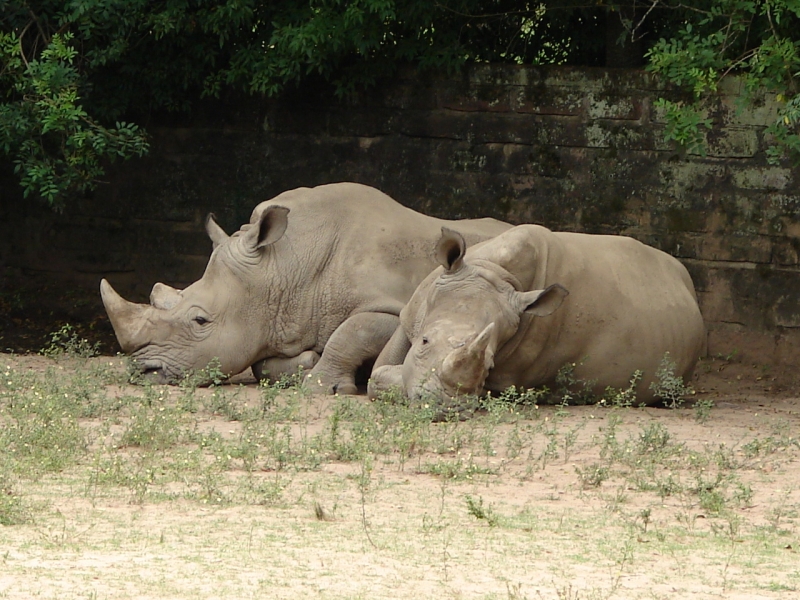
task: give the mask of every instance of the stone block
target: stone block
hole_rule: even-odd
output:
[[[646,127],[633,121],[605,120],[595,120],[585,126],[584,132],[587,148],[605,148],[632,149],[649,151],[655,149],[656,147],[651,131]]]
[[[776,269],[767,264],[754,269],[742,269],[731,273],[731,297],[733,301],[738,321],[750,328],[764,330],[773,330],[777,327],[786,328],[800,328],[800,278],[797,271]]]
[[[642,117],[643,107],[643,100],[634,96],[626,95],[619,96],[615,95],[598,93],[591,93],[586,96],[586,112],[588,119],[637,120]]]
[[[729,172],[726,165],[707,161],[681,160],[677,161],[664,161],[657,166],[660,203],[663,209],[671,208],[688,209],[696,199],[707,198],[712,191],[720,188],[729,179]]]
[[[390,109],[399,110],[432,110],[438,107],[438,96],[440,92],[438,88],[411,82],[399,82],[381,90],[382,94],[381,97],[380,106]],[[439,85],[444,88],[452,87],[458,89],[455,85],[447,86],[445,81]]]
[[[693,280],[700,283],[696,288],[698,292],[698,298],[702,314],[706,323],[733,322],[738,322],[739,317],[731,293],[730,268],[720,268],[707,261],[684,261],[685,264],[692,266]],[[703,274],[697,278],[698,272]]]
[[[794,173],[791,169],[779,167],[745,167],[734,170],[732,173],[733,183],[739,188],[746,190],[762,190],[779,191],[787,189],[793,182]]]
[[[715,127],[706,134],[706,142],[707,154],[712,157],[729,158],[749,158],[755,156],[759,149],[759,141],[757,131],[752,128],[719,128]]]
[[[545,144],[503,144],[504,168],[507,172],[515,174],[531,174],[543,177],[562,179],[570,176],[563,161],[564,149]]]
[[[447,87],[438,94],[437,104],[439,108],[461,111],[496,112],[507,112],[511,111],[510,88],[506,86],[496,85],[475,85],[465,89],[460,89],[453,87]]]
[[[772,257],[773,245],[772,238],[763,235],[743,233],[736,235],[709,235],[704,238],[699,257],[711,261],[745,262],[750,263],[769,264]]]
[[[791,266],[795,267],[800,266],[800,237],[796,236],[788,236],[784,237],[773,239],[771,262],[775,265],[780,267],[787,266]]]
[[[743,82],[741,78],[729,77],[724,79],[719,87],[718,104],[718,116],[724,125],[729,126],[764,128],[777,120],[782,103],[778,102],[775,93],[766,92],[760,93],[753,93],[747,98],[743,96],[744,92]]]
[[[541,115],[554,115],[577,116],[583,114],[585,95],[578,90],[563,90],[559,91],[542,85],[511,88],[509,92],[510,110],[521,113],[531,113]]]
[[[374,137],[391,134],[394,130],[394,118],[395,112],[385,108],[371,108],[367,110],[332,110],[328,117],[328,122],[326,130],[329,135],[343,137],[347,136],[362,137]]]
[[[470,65],[466,70],[466,81],[470,87],[493,86],[527,86],[535,83],[540,77],[537,69],[535,68],[516,65],[496,65],[484,63],[480,64]]]
[[[455,171],[484,171],[490,173],[502,173],[505,159],[503,151],[503,145],[499,144],[483,144],[461,149],[455,149],[449,153],[449,169]]]

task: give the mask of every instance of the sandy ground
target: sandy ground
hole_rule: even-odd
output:
[[[494,420],[483,414],[468,422],[434,425],[434,434],[453,446],[404,455],[392,450],[357,460],[322,460],[312,468],[261,468],[251,473],[229,468],[220,489],[233,490],[247,478],[249,489],[266,490],[259,501],[230,492],[228,501],[215,504],[181,492],[180,482],[152,488],[137,502],[126,487],[94,485],[92,465],[84,464],[60,473],[18,478],[16,485],[35,509],[31,522],[0,528],[0,598],[541,598],[558,600],[692,598],[759,599],[800,597],[800,395],[767,369],[723,360],[708,360],[697,369],[695,399],[715,402],[704,423],[690,401],[683,409],[612,409],[596,406],[544,407]],[[338,398],[316,396],[304,399],[300,416],[287,425],[308,438],[328,435]],[[198,429],[236,439],[245,424],[201,410],[192,417]],[[647,452],[652,440],[672,450],[661,462],[609,456],[609,434],[630,453]],[[5,356],[0,361],[5,369],[41,371],[52,366],[46,358]],[[246,377],[239,377],[237,402],[255,402],[258,387]],[[109,386],[109,394],[129,394],[127,387]],[[100,428],[102,419],[87,419],[83,426]],[[354,397],[355,404],[369,403],[365,397]]]

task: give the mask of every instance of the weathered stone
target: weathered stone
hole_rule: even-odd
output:
[[[786,168],[772,167],[757,167],[753,168],[743,168],[733,171],[733,181],[736,187],[744,189],[767,190],[785,190],[792,182],[792,171]]]
[[[753,129],[739,128],[718,128],[707,134],[706,138],[709,156],[729,158],[749,158],[755,156],[759,149],[759,144],[757,132]]]
[[[650,130],[634,121],[610,120],[596,120],[585,127],[586,146],[592,148],[611,148],[645,150],[654,150],[656,147]]]
[[[581,114],[584,108],[585,95],[578,91],[558,90],[542,85],[512,87],[509,96],[510,107],[514,112],[525,113],[530,113],[542,115],[557,115],[576,116]]]
[[[490,85],[476,85],[466,89],[447,88],[439,95],[437,104],[440,108],[464,111],[495,112],[507,112],[511,111],[510,88],[504,86]]]
[[[637,120],[642,117],[643,99],[629,96],[619,96],[607,94],[591,93],[586,96],[586,100],[587,104],[586,113],[589,119],[606,119]]]
[[[509,65],[478,64],[466,72],[467,82],[472,86],[483,86],[487,85],[496,86],[525,86],[535,84],[541,77],[538,70],[534,68]]]

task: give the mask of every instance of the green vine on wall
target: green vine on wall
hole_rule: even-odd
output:
[[[5,86],[5,101],[0,104],[0,150],[14,157],[14,172],[18,174],[26,198],[32,193],[40,196],[56,209],[63,209],[65,192],[82,192],[95,186],[103,172],[101,160],[144,155],[148,148],[145,134],[137,125],[123,122],[106,127],[95,121],[82,106],[79,88],[81,77],[75,62],[77,51],[72,44],[74,35],[69,32],[53,34],[37,57],[29,61],[21,51],[22,41],[14,32],[0,34],[0,62],[4,65],[2,75]]]
[[[691,152],[703,152],[703,135],[711,124],[704,114],[722,78],[736,75],[744,80],[745,101],[758,102],[767,97],[774,98],[779,104],[778,118],[766,129],[772,142],[766,151],[771,162],[777,162],[789,156],[797,160],[800,156],[800,137],[797,132],[800,121],[800,99],[797,95],[797,77],[800,70],[800,0],[769,0],[760,2],[748,0],[703,0],[686,2],[663,3],[683,15],[685,19],[669,38],[661,37],[647,52],[647,69],[663,77],[668,81],[692,92],[693,101],[683,103],[660,99],[657,106],[665,112],[667,123],[665,136]],[[660,5],[660,0],[653,0],[652,7]]]

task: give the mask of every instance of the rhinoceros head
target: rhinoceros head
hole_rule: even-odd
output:
[[[157,282],[150,295],[150,304],[136,304],[123,299],[104,278],[101,282],[100,289],[103,302],[122,350],[133,356],[139,368],[156,382],[175,382],[188,372],[205,368],[217,358],[221,371],[227,375],[236,374],[263,357],[263,340],[254,323],[260,323],[264,316],[255,314],[260,310],[264,312],[263,303],[252,302],[265,275],[261,263],[270,246],[279,240],[286,230],[288,209],[280,206],[268,206],[252,216],[251,222],[229,238],[210,214],[205,227],[215,247],[203,277],[182,291]]]
[[[465,260],[466,245],[462,236],[457,232],[444,228],[435,253],[444,271],[427,290],[424,317],[402,366],[403,385],[409,397],[415,400],[431,397],[443,401],[461,394],[481,394],[490,369],[494,366],[495,353],[517,330],[523,313],[539,316],[549,315],[559,307],[568,292],[562,286],[555,284],[543,290],[518,291],[517,279],[502,267],[487,260]]]

